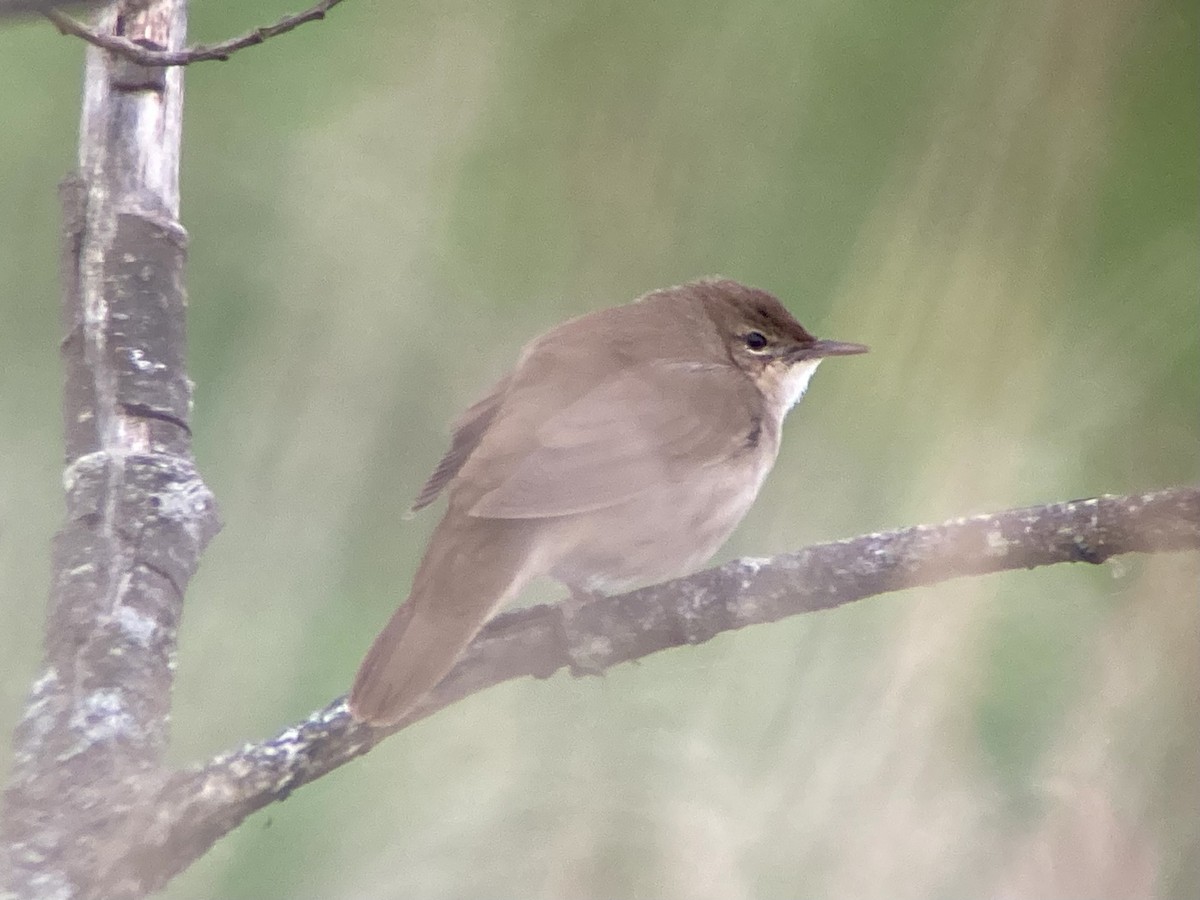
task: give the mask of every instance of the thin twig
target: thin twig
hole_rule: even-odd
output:
[[[214,44],[198,44],[175,51],[150,49],[119,35],[100,33],[55,8],[44,15],[64,34],[78,37],[96,46],[140,65],[151,67],[186,66],[193,63],[213,60],[224,61],[229,59],[233,53],[290,31],[305,23],[323,19],[328,11],[343,0],[321,0],[316,5],[302,12],[286,16],[271,25],[259,27],[242,35]]]
[[[98,7],[112,0],[0,0],[0,18],[23,16],[44,15],[49,11],[64,6],[70,6],[77,9]]]

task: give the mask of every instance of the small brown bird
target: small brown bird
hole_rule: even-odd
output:
[[[823,357],[867,352],[864,345],[814,339],[772,294],[716,277],[655,291],[630,304],[575,317],[527,344],[513,370],[455,423],[451,445],[415,501],[414,511],[426,507],[448,486],[449,503],[418,568],[408,600],[393,615],[362,661],[348,700],[355,718],[379,726],[395,724],[444,677],[485,622],[536,577],[550,575],[576,592],[615,592],[677,576],[699,568],[719,548],[749,509],[778,454],[782,418],[799,399]]]

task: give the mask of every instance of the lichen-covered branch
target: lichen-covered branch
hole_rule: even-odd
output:
[[[155,800],[143,810],[145,843],[138,851],[146,883],[162,885],[253,812],[363,754],[388,735],[477,691],[522,676],[546,677],[563,668],[586,675],[663,650],[706,641],[723,632],[837,606],[874,595],[974,575],[1067,562],[1100,563],[1114,556],[1135,552],[1153,553],[1200,549],[1200,489],[1180,488],[1136,496],[1102,497],[1009,511],[867,535],[761,560],[742,559],[684,578],[620,596],[594,599],[580,606],[540,605],[499,616],[486,627],[451,674],[406,722],[388,730],[374,730],[351,721],[341,698],[265,742],[249,744],[168,778]]]
[[[66,522],[55,541],[44,659],[25,714],[14,734],[14,761],[0,822],[0,885],[6,896],[63,898],[136,896],[123,879],[124,858],[145,836],[128,832],[129,812],[155,795],[163,780],[173,656],[184,588],[217,524],[216,505],[194,468],[188,423],[191,399],[185,363],[183,270],[186,236],[178,221],[178,178],[182,101],[182,71],[146,70],[92,49],[87,58],[78,170],[63,183],[64,236],[62,254]],[[183,46],[186,18],[184,0],[163,0],[148,7],[139,0],[137,7],[108,7],[99,26],[111,29],[120,14],[125,32],[165,47]]]

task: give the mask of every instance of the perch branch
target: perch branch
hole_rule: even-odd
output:
[[[612,666],[670,648],[704,642],[724,632],[793,615],[827,609],[875,595],[975,575],[1068,562],[1098,564],[1120,554],[1200,550],[1200,489],[1179,488],[1132,496],[1107,496],[952,520],[939,525],[920,525],[816,546],[768,559],[741,559],[688,577],[619,596],[598,598],[568,612],[566,606],[542,605],[500,615],[484,629],[451,674],[407,720],[388,730],[375,730],[352,721],[341,698],[268,740],[244,746],[167,778],[158,797],[144,808],[146,845],[140,854],[150,868],[141,874],[152,884],[162,884],[255,811],[365,753],[390,734],[484,688],[522,676],[548,677],[564,667],[576,673],[599,673]]]

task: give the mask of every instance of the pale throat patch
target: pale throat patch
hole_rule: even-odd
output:
[[[783,413],[787,413],[803,396],[812,377],[822,359],[815,359],[796,363],[790,367],[781,382],[780,387]]]

